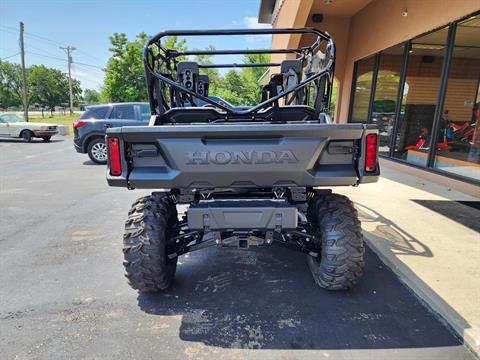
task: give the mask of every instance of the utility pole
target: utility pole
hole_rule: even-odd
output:
[[[19,43],[20,41],[21,59],[22,72],[23,82],[23,97],[24,115],[24,119],[27,123],[28,121],[28,103],[27,84],[27,80],[25,64],[25,60],[24,39],[24,23],[20,21],[20,36]]]
[[[72,85],[71,70],[72,58],[71,54],[73,50],[77,50],[75,49],[77,48],[69,46],[67,47],[59,47],[67,53],[68,61],[68,69],[69,83],[69,87],[70,107],[70,116],[73,116],[73,100]]]

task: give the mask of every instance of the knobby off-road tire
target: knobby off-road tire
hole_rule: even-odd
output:
[[[352,203],[347,197],[337,194],[319,195],[309,209],[310,217],[315,219],[316,234],[315,241],[316,248],[321,254],[320,258],[308,257],[308,263],[315,281],[320,287],[330,290],[345,290],[353,287],[362,275],[364,264],[364,246],[360,223],[357,212]]]
[[[124,243],[124,264],[127,278],[131,287],[142,292],[156,292],[167,289],[173,281],[177,263],[177,258],[167,260],[167,247],[175,246],[168,241],[172,234],[172,230],[177,222],[177,213],[175,205],[169,197],[161,195],[152,194],[138,199],[131,207],[125,226]]]

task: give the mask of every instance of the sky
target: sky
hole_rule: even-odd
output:
[[[72,76],[80,81],[82,88],[99,89],[103,80],[103,70],[111,54],[108,50],[110,46],[109,36],[116,32],[124,32],[131,41],[139,32],[144,32],[151,36],[163,30],[253,28],[268,27],[264,24],[258,24],[257,19],[260,0],[142,0],[134,1],[118,0],[114,1],[102,0],[0,0],[0,59],[13,62],[20,63],[19,46],[19,22],[24,21],[25,30],[26,66],[43,64],[67,72],[67,55],[58,47],[73,46],[77,48],[73,53]],[[270,48],[271,36],[236,36],[234,37],[187,38],[188,49],[203,48],[211,44],[218,49],[247,48]],[[215,59],[218,63],[240,61],[239,57],[222,55],[221,60]]]

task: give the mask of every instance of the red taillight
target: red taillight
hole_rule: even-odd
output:
[[[366,141],[365,164],[365,172],[372,172],[376,171],[377,159],[377,134],[368,134],[366,137]]]
[[[74,122],[73,127],[75,129],[76,129],[82,126],[87,124],[87,122],[86,121],[78,120]]]
[[[109,159],[110,175],[115,176],[120,176],[122,172],[120,154],[119,139],[114,137],[112,138],[108,138],[108,151]]]

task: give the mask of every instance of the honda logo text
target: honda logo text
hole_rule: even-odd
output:
[[[188,159],[187,164],[192,165],[204,165],[213,164],[217,165],[238,164],[268,164],[297,163],[298,161],[292,151],[288,150],[273,151],[267,150],[262,150],[260,151],[203,151],[187,152]]]

